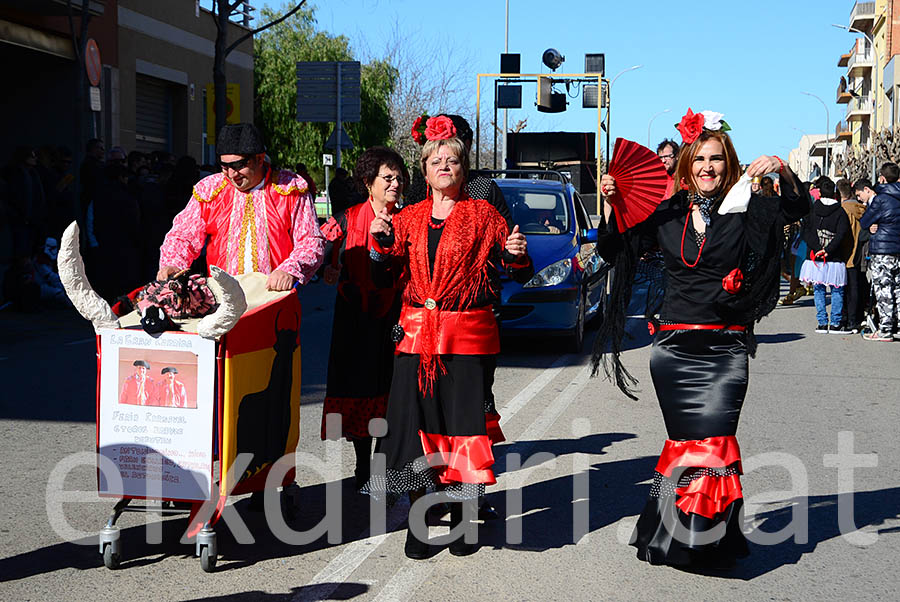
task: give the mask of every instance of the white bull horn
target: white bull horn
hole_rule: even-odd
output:
[[[79,249],[79,229],[77,223],[73,221],[66,229],[62,237],[57,259],[59,276],[66,292],[73,305],[84,318],[90,321],[96,331],[102,328],[120,328],[119,322],[108,303],[92,289],[86,275],[83,261]]]
[[[210,266],[211,275],[208,282],[219,303],[218,309],[200,320],[197,331],[200,336],[210,339],[217,339],[232,329],[247,308],[247,301],[243,290],[237,280],[225,271],[216,266]]]

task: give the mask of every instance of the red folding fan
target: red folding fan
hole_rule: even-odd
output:
[[[667,175],[664,165],[653,151],[635,142],[617,137],[608,173],[615,178],[617,193],[607,199],[615,213],[619,231],[622,232],[646,219],[665,197],[667,186]]]

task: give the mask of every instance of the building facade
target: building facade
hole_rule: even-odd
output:
[[[66,0],[5,0],[0,3],[0,59],[16,93],[3,95],[0,104],[7,116],[7,145],[0,147],[0,163],[5,163],[16,145],[62,145],[74,150],[77,162],[88,138],[102,138],[108,150],[112,145],[146,152],[160,150],[179,155],[190,155],[202,163],[213,159],[206,143],[206,88],[212,81],[215,42],[217,30],[213,15],[197,1],[149,2],[142,0],[90,0],[87,36],[98,44],[101,71],[98,89],[90,90],[84,61],[76,59],[75,41],[82,33],[82,0],[74,0],[71,20]],[[253,45],[252,36],[231,52],[226,61],[226,76],[230,85],[229,121],[253,121]],[[229,44],[250,31],[243,23],[230,22],[226,36]]]

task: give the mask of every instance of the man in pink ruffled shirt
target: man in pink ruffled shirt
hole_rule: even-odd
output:
[[[219,133],[216,149],[222,172],[208,176],[196,184],[187,206],[176,216],[160,250],[160,268],[156,278],[163,280],[188,267],[200,254],[206,243],[207,265],[215,265],[234,275],[252,272],[268,273],[267,289],[279,291],[291,289],[296,283],[304,284],[312,278],[322,261],[324,250],[324,239],[319,229],[314,207],[307,184],[302,178],[287,170],[274,171],[266,160],[262,134],[251,124],[244,123],[224,126]]]

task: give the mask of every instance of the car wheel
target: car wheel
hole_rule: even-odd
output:
[[[576,317],[576,322],[568,341],[571,353],[581,353],[583,348],[585,323],[586,301],[583,295],[581,295]]]

